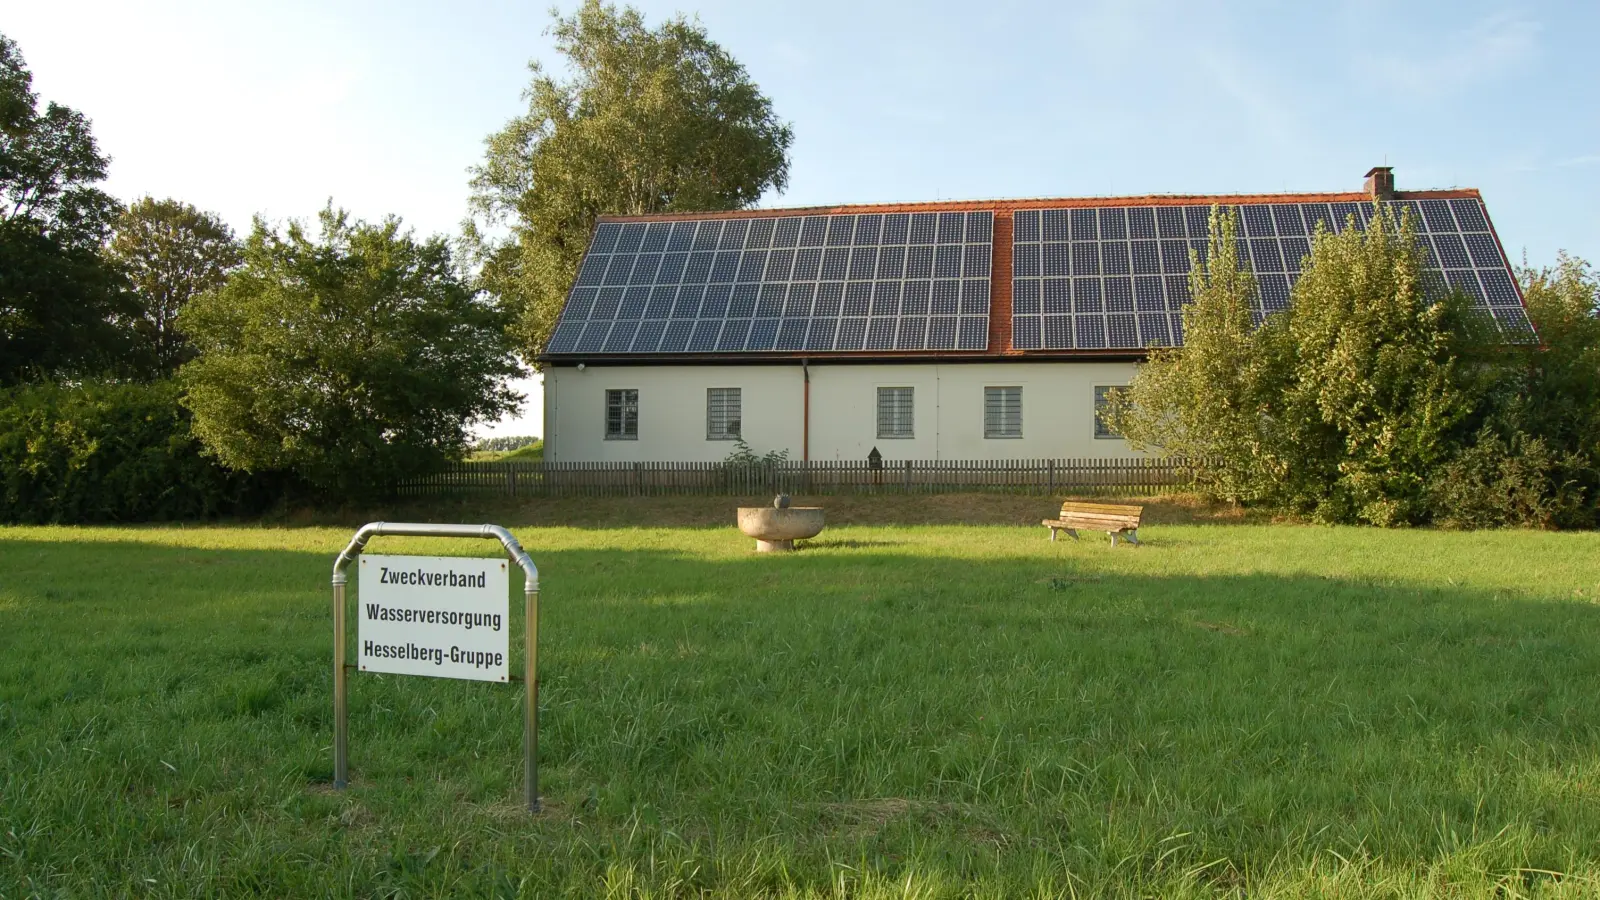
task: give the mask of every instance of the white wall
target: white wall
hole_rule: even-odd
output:
[[[874,446],[887,459],[987,459],[1133,456],[1125,441],[1094,438],[1094,386],[1128,384],[1136,367],[1132,362],[1031,362],[880,365],[811,365],[810,459],[865,459]],[[693,366],[623,366],[551,367],[545,371],[545,458],[554,461],[718,461],[733,449],[732,442],[706,440],[706,389],[714,387],[742,388],[743,437],[757,453],[787,449],[792,460],[802,458],[804,381],[800,365]],[[1023,390],[1023,437],[1016,439],[985,439],[983,432],[985,386],[1020,386]],[[911,386],[914,390],[914,438],[879,439],[876,430],[876,388],[882,386]],[[639,440],[605,440],[605,391],[616,387],[639,390]]]

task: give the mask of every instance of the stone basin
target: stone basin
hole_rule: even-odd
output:
[[[749,507],[738,509],[738,527],[746,535],[757,539],[757,552],[792,551],[794,540],[810,538],[820,533],[824,526],[824,509],[819,507]]]

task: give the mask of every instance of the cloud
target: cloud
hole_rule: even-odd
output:
[[[1405,50],[1366,58],[1364,70],[1389,88],[1418,97],[1432,97],[1456,92],[1515,67],[1535,55],[1541,25],[1512,12],[1502,12],[1487,17],[1463,29],[1437,39],[1397,40],[1390,44]]]

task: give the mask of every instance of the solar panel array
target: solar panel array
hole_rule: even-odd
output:
[[[728,353],[935,350],[982,350],[987,348],[993,213],[987,211],[791,216],[599,224],[547,351],[552,354],[631,353]]]
[[[1207,249],[1209,206],[1170,206],[1019,209],[1013,217],[1013,346],[1018,349],[1130,349],[1181,345],[1181,308],[1191,301],[1188,288],[1191,251],[1204,260]],[[1437,288],[1446,284],[1464,291],[1508,333],[1529,333],[1528,320],[1481,203],[1475,199],[1395,200],[1410,209],[1419,236],[1429,251],[1429,274]],[[1351,202],[1239,205],[1242,229],[1237,241],[1240,258],[1249,262],[1258,282],[1256,321],[1289,305],[1290,289],[1300,275],[1315,226],[1321,221],[1334,231],[1364,226],[1372,214],[1372,204]]]
[[[548,350],[549,354],[847,352],[987,349],[993,212],[946,211],[604,223],[597,227]],[[1209,206],[1165,206],[1018,209],[1013,216],[1012,346],[1018,349],[1135,349],[1180,345],[1191,253],[1206,256]],[[1393,201],[1407,208],[1429,253],[1428,276],[1435,286],[1463,290],[1509,334],[1532,333],[1509,269],[1477,198]],[[1373,207],[1365,202],[1241,204],[1240,257],[1249,262],[1258,282],[1256,321],[1287,307],[1318,222],[1336,231],[1366,225]]]

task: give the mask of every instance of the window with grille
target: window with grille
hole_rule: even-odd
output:
[[[878,387],[877,392],[877,438],[882,439],[914,438],[914,396],[912,387]]]
[[[741,388],[708,388],[707,393],[707,440],[736,440],[740,438],[742,421],[741,410]]]
[[[606,429],[605,440],[638,440],[638,389],[607,389],[606,394]]]
[[[1095,386],[1094,391],[1094,437],[1098,439],[1119,439],[1123,436],[1112,428],[1107,418],[1113,398],[1126,386]]]
[[[989,439],[1014,438],[1022,438],[1022,388],[1019,386],[985,387],[984,426],[984,436]]]

